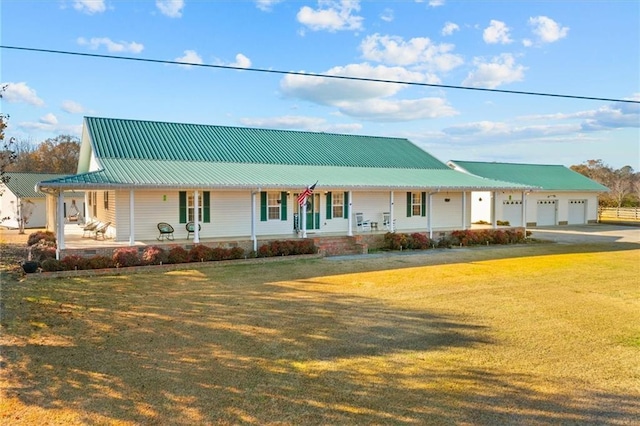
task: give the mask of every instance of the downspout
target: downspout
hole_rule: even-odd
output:
[[[389,219],[390,223],[389,225],[391,232],[395,232],[394,219],[394,191],[390,191],[390,215]]]
[[[465,230],[467,229],[466,224],[466,191],[463,191],[462,194],[462,229]]]
[[[491,214],[492,229],[497,229],[497,220],[496,216],[497,206],[497,192],[492,190],[491,195],[492,193]]]
[[[527,225],[526,218],[526,211],[527,197],[527,193],[524,191],[522,191],[522,207],[521,205],[522,211],[521,210],[522,220],[522,225],[525,231],[525,237],[526,235],[526,229]]]

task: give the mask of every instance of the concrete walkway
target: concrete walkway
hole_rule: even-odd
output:
[[[608,243],[617,242],[636,243],[640,244],[640,227],[636,226],[628,226],[605,224],[590,224],[588,225],[574,225],[534,228],[529,229],[532,233],[531,237],[537,239],[553,241],[559,243],[569,244],[578,243]]]

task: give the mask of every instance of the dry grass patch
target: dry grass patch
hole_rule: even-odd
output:
[[[435,251],[419,255],[353,260],[322,259],[268,264],[220,266],[164,273],[3,283],[2,360],[0,419],[16,424],[204,424],[632,424],[640,418],[640,292],[637,282],[640,250],[617,244],[606,251],[589,246],[569,246],[543,245],[474,250]]]

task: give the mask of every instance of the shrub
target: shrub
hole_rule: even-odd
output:
[[[213,260],[213,249],[205,245],[196,245],[192,247],[189,251],[188,260],[190,262],[195,262],[208,261]]]
[[[175,246],[170,249],[168,254],[167,263],[173,264],[182,263],[187,263],[189,256],[189,252],[181,246]]]
[[[409,236],[409,240],[408,244],[409,248],[418,250],[422,250],[430,248],[432,243],[430,239],[427,235],[420,233],[414,233]]]
[[[70,255],[64,257],[61,262],[63,270],[77,270],[88,269],[88,264],[87,260],[83,257],[76,255]]]
[[[41,262],[48,259],[56,259],[56,249],[55,245],[48,245],[51,244],[43,240],[42,240],[37,243],[29,248],[30,255],[32,260],[36,261]]]
[[[112,259],[116,267],[126,267],[137,266],[141,264],[141,261],[136,248],[130,247],[125,248],[119,248],[114,251]]]
[[[302,239],[300,240],[291,240],[273,241],[260,246],[256,254],[259,257],[265,257],[282,256],[304,254],[313,254],[317,252],[317,248],[312,239]]]
[[[43,245],[54,246],[56,245],[56,239],[55,234],[51,231],[39,231],[29,235],[27,242],[27,246],[33,246],[41,242],[47,243]]]
[[[87,259],[87,269],[102,269],[111,268],[115,266],[112,257],[97,255]]]
[[[40,265],[43,271],[48,272],[62,271],[63,269],[63,265],[61,261],[54,259],[46,259]]]
[[[229,258],[232,259],[240,259],[244,258],[245,252],[244,248],[238,247],[234,247],[229,250],[230,254]]]
[[[264,244],[258,248],[257,255],[257,257],[261,258],[264,257],[271,257],[274,255],[272,251],[271,246],[270,244]]]
[[[168,254],[163,248],[155,246],[149,246],[144,249],[142,256],[142,263],[145,265],[157,265],[167,263],[168,259]]]
[[[389,249],[394,250],[400,250],[408,248],[408,239],[406,234],[390,232],[387,232],[384,236],[384,246]]]

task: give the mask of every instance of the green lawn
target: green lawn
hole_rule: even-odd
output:
[[[539,244],[523,246],[433,251],[418,255],[338,260],[323,259],[228,265],[162,273],[4,282],[2,288],[2,370],[0,378],[0,424],[292,424],[635,424],[640,418],[640,248],[631,244],[580,246]]]

